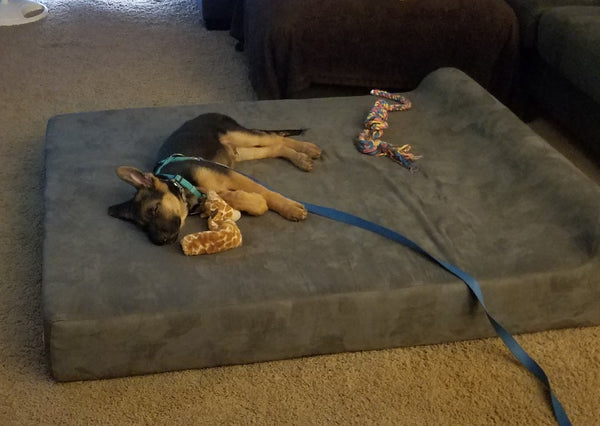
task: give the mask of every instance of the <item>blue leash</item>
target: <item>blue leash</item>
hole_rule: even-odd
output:
[[[571,423],[564,409],[552,390],[547,376],[541,367],[525,351],[507,330],[488,313],[480,286],[474,278],[454,265],[439,259],[430,254],[414,242],[400,234],[394,231],[351,214],[334,209],[308,203],[303,203],[309,212],[324,217],[364,229],[399,243],[423,255],[436,263],[463,281],[476,297],[483,308],[489,320],[496,332],[515,357],[534,375],[544,384],[549,391],[555,418],[560,426],[571,426]]]
[[[566,412],[551,388],[549,380],[543,369],[525,351],[507,330],[488,313],[480,286],[474,278],[454,265],[434,257],[413,241],[390,229],[345,212],[330,208],[308,203],[302,203],[306,208],[308,212],[330,219],[341,222],[372,232],[406,246],[433,261],[463,281],[475,296],[483,308],[490,322],[498,335],[518,361],[543,383],[550,393],[551,402],[555,418],[560,426],[572,426]],[[161,173],[163,167],[172,162],[193,160],[198,161],[208,161],[198,157],[187,157],[180,154],[175,154],[157,163],[154,173],[160,176],[180,184],[191,192],[196,191],[200,197],[204,196],[189,182],[178,175],[172,175]],[[246,174],[236,171],[241,174],[268,188],[265,184]]]

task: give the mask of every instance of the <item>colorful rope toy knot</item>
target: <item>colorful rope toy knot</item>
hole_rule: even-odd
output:
[[[364,129],[358,137],[357,144],[357,149],[362,153],[370,155],[386,156],[404,166],[410,170],[414,170],[413,162],[422,157],[411,154],[411,146],[407,144],[397,147],[382,140],[383,131],[389,127],[388,118],[390,111],[403,111],[412,107],[410,100],[398,94],[394,94],[381,90],[373,89],[370,94],[385,99],[378,99],[374,104],[364,122]]]

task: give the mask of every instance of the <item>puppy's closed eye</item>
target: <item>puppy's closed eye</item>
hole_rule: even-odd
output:
[[[145,211],[145,216],[149,218],[153,218],[157,217],[160,211],[160,202],[152,206],[148,207]]]

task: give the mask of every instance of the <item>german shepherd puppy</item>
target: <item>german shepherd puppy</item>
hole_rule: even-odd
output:
[[[158,245],[170,244],[177,241],[180,230],[187,216],[201,212],[204,200],[175,182],[160,176],[164,173],[181,176],[203,194],[213,189],[232,207],[252,215],[261,215],[269,209],[275,211],[288,220],[297,221],[305,219],[308,213],[303,205],[270,190],[232,169],[236,162],[249,160],[280,157],[287,159],[303,171],[310,171],[313,167],[313,160],[320,157],[321,149],[313,143],[299,141],[285,136],[286,130],[279,133],[247,129],[228,116],[215,113],[201,115],[185,123],[167,138],[159,150],[157,157],[159,162],[174,154],[195,158],[165,164],[158,176],[129,166],[121,166],[116,169],[117,176],[138,190],[131,200],[109,207],[108,212],[111,216],[134,222],[145,230],[151,241]]]

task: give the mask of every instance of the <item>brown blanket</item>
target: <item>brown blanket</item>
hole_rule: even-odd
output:
[[[232,35],[241,41],[249,61],[250,79],[260,99],[294,97],[312,85],[330,85],[411,90],[430,72],[441,67],[451,66],[463,70],[501,100],[506,100],[510,93],[517,58],[518,23],[512,9],[501,0],[410,0],[372,3],[364,0],[338,0],[332,1],[312,0],[238,0],[232,26]]]

